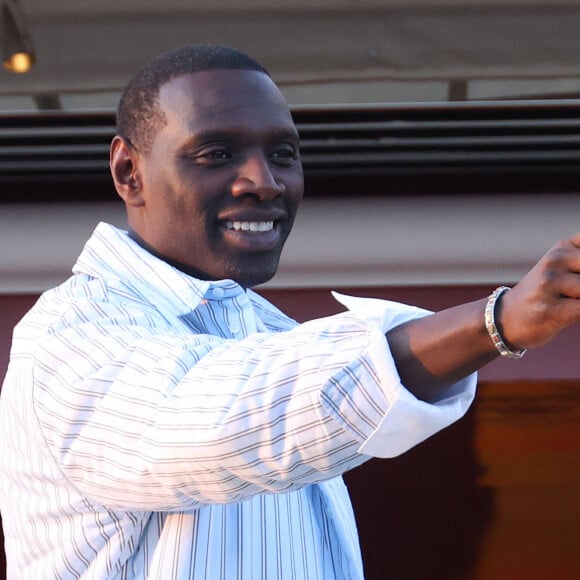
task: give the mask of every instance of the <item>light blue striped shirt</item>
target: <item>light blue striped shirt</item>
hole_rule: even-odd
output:
[[[427,312],[392,302],[339,296],[349,312],[298,325],[257,294],[227,280],[207,283],[183,274],[138,246],[122,230],[100,223],[79,257],[70,280],[44,294],[15,329],[11,358],[0,401],[0,498],[10,579],[282,580],[361,579],[363,574],[354,517],[341,474],[373,456],[395,456],[462,416],[474,397],[475,376],[456,384],[440,403],[429,405],[416,399],[401,385],[383,333],[399,323]]]

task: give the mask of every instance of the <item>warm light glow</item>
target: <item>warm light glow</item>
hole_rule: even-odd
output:
[[[17,73],[25,73],[29,71],[34,63],[33,55],[23,52],[19,52],[12,55],[4,61],[4,68],[12,72]]]
[[[26,19],[21,6],[18,0],[1,0],[0,31],[0,43],[4,68],[9,71],[15,73],[25,73],[29,71],[35,62],[33,43],[32,38],[26,26]]]

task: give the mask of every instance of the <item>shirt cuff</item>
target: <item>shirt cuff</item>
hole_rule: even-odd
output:
[[[388,386],[385,400],[387,407],[382,418],[370,436],[363,442],[358,451],[362,454],[377,457],[393,457],[406,451],[461,418],[469,408],[475,396],[477,373],[470,375],[447,389],[440,400],[430,403],[419,400],[401,383],[393,363],[387,371],[393,375],[383,383]],[[383,334],[395,327],[407,321],[431,314],[429,310],[380,299],[352,297],[333,292],[334,297],[354,314],[380,329]],[[389,345],[385,339],[386,349]]]

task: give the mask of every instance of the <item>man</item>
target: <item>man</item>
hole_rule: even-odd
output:
[[[385,301],[338,296],[349,311],[299,326],[249,289],[272,278],[304,190],[298,135],[285,101],[266,71],[248,56],[224,47],[192,46],[160,56],[141,70],[126,88],[118,109],[118,134],[111,144],[111,174],[127,209],[129,233],[101,223],[85,246],[68,281],[43,295],[15,330],[11,360],[3,389],[0,412],[2,482],[0,494],[10,578],[173,579],[358,579],[363,575],[353,515],[340,475],[370,458],[398,455],[463,415],[474,395],[476,369],[500,354],[520,357],[524,348],[537,347],[580,318],[580,235],[557,246],[513,289],[436,314]]]

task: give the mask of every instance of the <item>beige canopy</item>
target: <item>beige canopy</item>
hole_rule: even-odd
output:
[[[0,71],[0,110],[46,108],[114,108],[120,89],[139,64],[159,52],[186,43],[209,42],[230,44],[248,52],[264,63],[282,86],[291,104],[433,101],[515,98],[578,97],[580,92],[580,0],[294,0],[288,3],[276,0],[20,0],[37,54],[37,65],[25,75]]]

